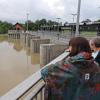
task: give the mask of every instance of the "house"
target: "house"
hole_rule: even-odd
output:
[[[21,24],[17,23],[14,25],[14,30],[18,30],[16,31],[22,30],[20,31],[24,30],[23,26]]]

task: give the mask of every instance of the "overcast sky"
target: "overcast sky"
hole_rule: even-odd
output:
[[[44,18],[54,20],[56,21],[58,17],[61,18],[60,21],[65,21],[72,22],[73,20],[73,16],[70,14],[75,13],[77,13],[77,10],[78,0],[0,0],[0,20],[12,22],[25,22],[25,21],[27,18],[27,13],[29,13],[29,19],[33,21],[35,21],[35,20]],[[100,18],[100,0],[80,0],[82,1],[81,4],[81,13],[80,20],[83,20],[88,18],[92,20],[96,20]]]

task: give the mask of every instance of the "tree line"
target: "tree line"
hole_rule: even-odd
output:
[[[31,31],[37,31],[41,26],[48,25],[49,26],[61,24],[55,21],[50,20],[46,20],[44,17],[43,19],[37,20],[34,22],[30,20],[27,20],[29,21],[24,23],[26,24],[19,23],[23,26],[24,30],[27,30],[27,22],[28,24],[28,29]],[[5,34],[9,31],[7,30],[13,30],[14,29],[14,25],[13,24],[6,21],[0,21],[0,34]],[[100,19],[96,21],[96,22],[100,22]],[[87,21],[87,20],[86,19],[86,21]]]
[[[12,24],[5,21],[0,21],[0,34],[6,34],[8,31],[9,30],[13,28],[13,25]]]
[[[28,24],[28,29],[31,30],[36,31],[37,30],[42,26],[46,25],[50,26],[54,25],[58,25],[58,22],[50,20],[42,19],[41,20],[37,20],[34,22],[30,21],[29,19]],[[27,21],[24,26],[26,30],[27,25]]]
[[[45,25],[50,25],[48,26],[53,25],[57,25],[59,24],[55,21],[43,19],[39,20],[37,20],[34,22],[30,20],[28,20],[28,29],[31,30],[35,31],[39,29],[39,27]],[[14,29],[14,25],[13,24],[6,21],[0,21],[0,34],[5,34],[9,31],[7,30],[13,30]],[[26,24],[19,23],[18,21],[18,23],[22,25],[25,31],[27,28],[27,22],[24,23]]]

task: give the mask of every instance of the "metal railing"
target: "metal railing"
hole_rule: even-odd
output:
[[[47,66],[51,64],[55,64],[56,62],[61,60],[67,56],[68,54],[68,52],[65,52],[59,56],[48,64],[38,71],[24,81],[14,88],[9,91],[9,92],[4,95],[0,97],[0,100],[34,100],[32,99],[39,100],[43,100],[44,98],[43,94],[44,90],[43,92],[45,84],[42,79],[41,74],[41,70]]]
[[[22,30],[8,30],[8,34],[17,33],[24,33],[24,31]]]

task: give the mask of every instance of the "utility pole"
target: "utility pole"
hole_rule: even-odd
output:
[[[78,14],[71,14],[73,17],[73,24],[74,22],[74,17]]]
[[[81,1],[82,0],[78,0],[78,6],[77,13],[77,17],[76,28],[76,32],[75,36],[79,36],[79,25],[80,13]]]
[[[27,33],[28,31],[28,21],[29,13],[27,13]]]

